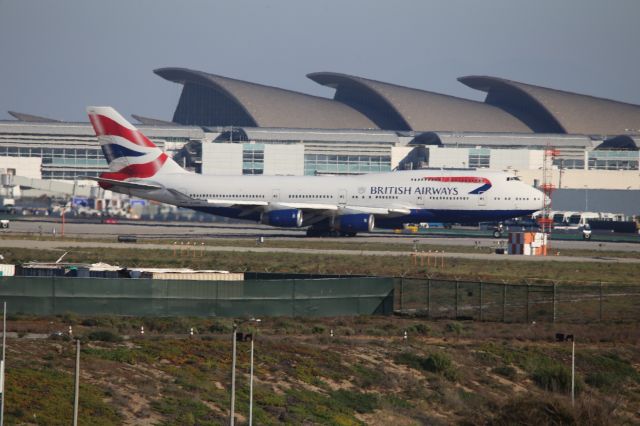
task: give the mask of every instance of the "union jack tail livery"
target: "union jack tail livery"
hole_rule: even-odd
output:
[[[100,178],[118,181],[123,181],[130,178],[144,179],[153,177],[159,174],[174,173],[187,173],[183,169],[162,151],[134,126],[111,107],[88,107],[87,112],[111,171],[101,174]]]

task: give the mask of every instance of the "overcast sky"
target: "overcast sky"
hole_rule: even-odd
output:
[[[8,119],[7,109],[65,120],[85,121],[85,105],[112,105],[127,117],[133,113],[170,120],[182,87],[152,74],[153,69],[170,66],[186,67],[235,78],[330,97],[332,91],[305,78],[306,73],[320,71],[341,72],[482,101],[484,95],[455,81],[458,76],[475,74],[497,76],[540,85],[640,104],[640,0],[467,0],[321,1],[287,0],[175,1],[161,0],[0,0],[0,119]]]

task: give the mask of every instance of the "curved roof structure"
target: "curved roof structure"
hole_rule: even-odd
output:
[[[599,150],[623,150],[640,151],[640,141],[636,140],[628,135],[620,135],[605,140],[605,141],[594,149]]]
[[[447,130],[452,131],[500,132],[530,133],[531,129],[523,122],[501,109],[484,103],[406,87],[339,73],[327,72],[310,73],[306,76],[318,83],[336,89],[334,99],[352,107],[365,115],[383,129],[427,131]]]
[[[485,103],[501,108],[523,121],[536,132],[551,133],[595,134],[619,134],[640,128],[640,106],[616,101],[526,84],[501,78],[482,76],[468,76],[457,79],[471,88],[487,92]]]
[[[26,122],[43,123],[58,123],[62,121],[49,118],[31,114],[22,113],[14,111],[8,111],[9,114],[15,118],[20,121]]]
[[[168,80],[185,85],[173,118],[174,123],[208,126],[229,126],[308,128],[358,129],[378,128],[375,124],[364,115],[346,105],[332,100],[291,91],[182,68],[162,68],[153,71],[158,75]]]
[[[131,114],[132,117],[140,123],[142,124],[149,125],[162,126],[171,125],[175,126],[175,123],[166,121],[167,120],[162,120],[154,118],[147,117],[135,114]]]

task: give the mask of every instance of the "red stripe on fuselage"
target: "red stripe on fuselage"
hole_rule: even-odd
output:
[[[487,178],[470,176],[460,176],[456,177],[450,176],[445,177],[425,177],[426,180],[431,181],[445,182],[464,183],[477,183],[492,184]]]
[[[149,147],[153,148],[156,147],[144,134],[137,130],[132,130],[125,127],[105,116],[96,114],[90,114],[89,117],[95,131],[98,136],[120,136],[137,145]]]

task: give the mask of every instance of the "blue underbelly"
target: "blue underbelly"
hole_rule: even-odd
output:
[[[489,221],[499,221],[517,217],[526,216],[532,214],[535,210],[449,210],[417,209],[413,209],[409,215],[393,218],[376,218],[376,228],[396,228],[401,226],[406,223],[436,222],[449,223],[473,223]]]
[[[376,228],[397,228],[406,223],[435,222],[452,223],[473,223],[487,221],[499,221],[532,214],[534,210],[456,210],[412,209],[410,214],[393,218],[383,218],[378,216],[376,219]],[[190,207],[191,209],[214,215],[231,218],[255,221],[260,221],[260,212],[256,211],[246,214],[245,210],[241,208],[215,207],[204,206],[202,207]]]

